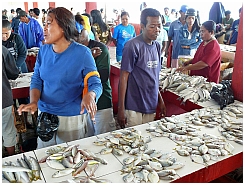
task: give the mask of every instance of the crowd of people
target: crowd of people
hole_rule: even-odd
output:
[[[37,148],[41,148],[75,140],[115,130],[117,121],[121,128],[129,127],[149,122],[154,120],[156,108],[160,108],[160,116],[164,117],[167,111],[162,97],[159,91],[159,74],[165,57],[171,56],[171,67],[177,68],[178,72],[190,71],[190,75],[198,75],[206,77],[209,82],[219,83],[221,56],[219,45],[217,41],[217,24],[209,19],[200,25],[198,11],[186,5],[182,5],[179,11],[173,10],[169,11],[168,7],[164,7],[164,15],[154,8],[147,7],[146,3],[142,3],[140,8],[141,12],[140,21],[141,33],[137,36],[134,26],[129,23],[129,13],[123,10],[119,16],[115,26],[113,32],[105,21],[105,15],[102,14],[103,10],[95,9],[88,13],[74,15],[71,11],[63,7],[42,9],[42,18],[38,8],[31,9],[27,12],[19,8],[11,10],[11,16],[7,17],[7,12],[3,11],[2,27],[3,63],[4,90],[2,97],[5,103],[2,110],[3,114],[3,142],[9,155],[14,155],[13,148],[15,144],[16,131],[14,127],[14,121],[11,108],[14,103],[9,84],[7,79],[16,79],[19,72],[24,73],[28,72],[25,61],[28,49],[35,47],[39,48],[34,70],[30,85],[30,97],[23,100],[19,99],[18,114],[29,112],[33,115],[37,110],[39,115],[46,113],[57,117],[59,121],[59,126],[50,139],[46,142],[38,136],[37,143]],[[117,120],[114,119],[112,103],[112,91],[110,83],[110,60],[109,47],[113,41],[116,48],[116,61],[121,64],[120,71]],[[227,44],[235,44],[237,40],[239,20],[232,21],[230,17],[230,11],[226,11],[226,16],[222,22],[226,34],[231,34],[227,37]],[[185,63],[185,66],[178,66],[178,59],[179,55],[190,55],[193,59]]]

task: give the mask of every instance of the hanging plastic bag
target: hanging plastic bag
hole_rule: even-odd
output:
[[[220,106],[220,108],[221,110],[229,104],[232,103],[234,103],[234,97],[233,92],[231,86],[231,82],[228,80],[224,80],[220,83],[215,86],[214,85],[210,93],[211,98],[213,98]]]
[[[57,115],[50,114],[45,112],[41,112],[38,117],[37,120],[37,134],[40,139],[45,142],[46,142],[52,139],[55,132],[56,131],[57,131],[59,124],[59,120]]]

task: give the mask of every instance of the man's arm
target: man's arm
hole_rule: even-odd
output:
[[[118,96],[118,122],[121,127],[121,128],[125,128],[125,125],[127,122],[125,114],[125,98],[127,87],[128,80],[129,74],[129,72],[121,70],[120,75],[119,83]]]

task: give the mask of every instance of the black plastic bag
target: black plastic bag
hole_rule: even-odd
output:
[[[59,124],[59,120],[57,115],[50,114],[45,112],[41,112],[38,116],[37,121],[37,134],[40,139],[45,142],[46,142],[52,139],[55,132],[58,128]]]
[[[211,98],[213,98],[220,106],[220,108],[221,110],[229,104],[232,103],[234,103],[234,97],[233,92],[231,86],[231,82],[228,80],[223,80],[220,84],[223,86],[214,86],[211,91],[210,94]]]

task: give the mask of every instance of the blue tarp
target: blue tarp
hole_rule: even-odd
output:
[[[213,20],[213,21],[217,23],[215,24],[222,23],[222,18],[225,17],[225,11],[224,7],[221,2],[214,2],[210,10],[209,15],[209,20]]]

